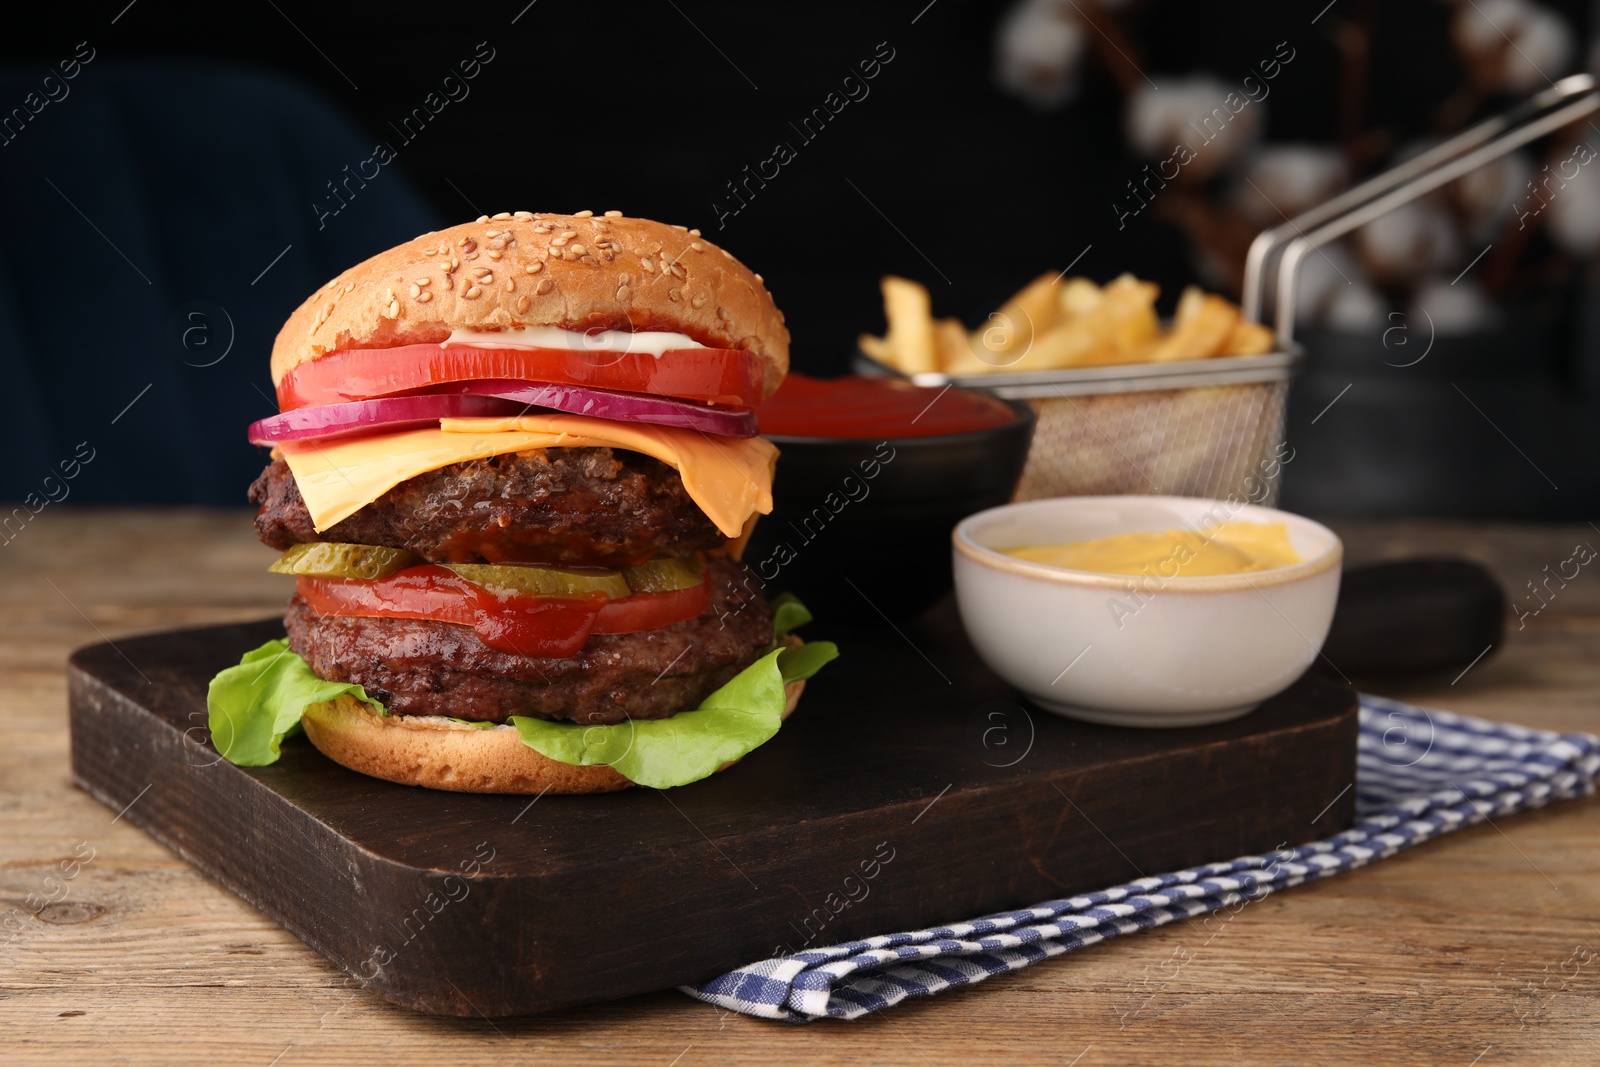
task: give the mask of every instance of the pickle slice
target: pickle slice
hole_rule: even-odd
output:
[[[704,580],[704,563],[697,557],[654,559],[640,566],[624,568],[622,572],[631,590],[636,593],[664,593],[697,586]]]
[[[560,598],[582,598],[601,593],[609,599],[619,599],[629,595],[630,588],[622,573],[615,571],[574,571],[527,565],[465,564],[446,564],[448,568],[465,579],[494,591]]]
[[[400,570],[421,563],[420,557],[408,551],[390,547],[343,543],[316,542],[297,544],[290,547],[268,569],[274,573],[348,579],[374,580],[387,577]]]

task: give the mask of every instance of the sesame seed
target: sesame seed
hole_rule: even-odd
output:
[[[443,278],[443,287],[445,290],[449,290],[453,288],[453,278],[447,273]]]
[[[702,236],[701,230],[697,229],[691,229],[687,232],[689,232],[691,236],[698,237]]]
[[[417,297],[418,303],[424,303],[429,302],[432,298],[432,293],[428,291],[422,291]]]
[[[645,271],[654,273],[655,268],[654,263],[648,259],[644,259],[642,262],[642,266]]]
[[[412,298],[416,298],[420,297],[422,291],[419,285],[413,284],[410,289],[410,294]]]
[[[552,239],[550,245],[553,247],[559,248],[565,246],[568,242],[568,237],[564,236],[559,236]]]
[[[615,218],[622,217],[623,213],[620,211],[612,210],[604,211],[604,217],[609,218]]]
[[[554,286],[553,280],[546,278],[539,282],[535,292],[539,295],[543,295],[549,292]]]
[[[632,291],[630,287],[626,285],[620,285],[616,291],[616,299],[619,301],[625,301],[631,299]]]
[[[492,260],[497,261],[502,258],[503,253],[497,249],[491,249],[486,252],[486,255]]]
[[[496,213],[492,218],[494,220],[508,220],[512,217],[510,213],[506,212]]]
[[[687,232],[687,227],[680,225],[674,224],[673,228],[682,232]]]
[[[698,309],[704,306],[707,301],[707,297],[702,293],[697,293],[692,297],[690,302],[692,308]]]
[[[577,236],[576,231],[570,230],[565,230],[560,233],[560,237],[569,239]]]
[[[414,284],[425,287],[431,284],[431,278],[427,277],[421,277],[414,279]]]
[[[594,214],[592,210],[585,210],[575,213],[573,217],[578,218],[591,218]]]
[[[680,289],[674,288],[668,290],[668,296],[670,301],[675,302],[681,301],[682,294]]]
[[[384,312],[384,317],[392,320],[398,317],[399,311],[399,305],[397,300],[391,300]]]
[[[514,292],[515,286],[513,279],[508,277],[504,280],[503,287],[506,292]]]
[[[543,262],[535,262],[527,265],[524,269],[526,274],[537,274],[543,267]]]
[[[518,211],[513,213],[513,218],[520,220],[529,220],[533,218],[532,213],[525,211]]]
[[[485,215],[481,215],[474,221],[481,223],[489,221],[489,216]]]
[[[690,243],[690,249],[696,252],[704,252],[704,247],[702,243],[698,241],[695,241]]]
[[[716,310],[717,317],[726,321],[727,320],[731,319],[731,314],[724,306],[719,306]]]
[[[758,273],[754,275],[755,279],[758,283],[764,283],[764,277]]]
[[[471,285],[463,294],[463,298],[468,299],[475,299],[481,295],[482,289],[477,285]]]
[[[584,255],[587,250],[583,244],[573,244],[570,250],[572,254],[580,256]]]
[[[500,235],[501,231],[492,229],[486,231],[486,236],[490,238],[496,237]]]
[[[516,299],[516,309],[519,314],[526,312],[531,302],[530,297],[525,294]]]

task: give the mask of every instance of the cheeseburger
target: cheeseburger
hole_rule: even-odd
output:
[[[300,728],[321,752],[346,767],[390,781],[463,792],[579,793],[686,784],[731,764],[776,733],[810,675],[836,653],[828,642],[803,643],[788,632],[810,618],[791,597],[768,602],[738,557],[758,515],[769,512],[776,449],[757,434],[756,407],[788,371],[788,331],[761,278],[696,231],[607,212],[554,215],[515,212],[424,235],[349,269],[301,304],[278,333],[270,362],[280,413],[250,426],[250,440],[271,449],[271,460],[249,491],[259,540],[282,553],[271,569],[294,577],[284,640],[269,642],[214,678],[208,698],[212,739],[224,757],[246,766],[273,762],[284,738]]]

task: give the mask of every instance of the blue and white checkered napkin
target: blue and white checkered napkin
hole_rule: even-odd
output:
[[[1587,734],[1556,734],[1365,696],[1361,698],[1355,826],[1324,841],[1137,880],[1100,891],[942,927],[890,934],[751,964],[684,992],[718,1006],[756,1016],[800,1022],[821,1018],[855,1019],[906,999],[984,980],[1109,938],[1204,914],[1311,880],[1353,869],[1467,825],[1592,792],[1600,769],[1600,737]]]

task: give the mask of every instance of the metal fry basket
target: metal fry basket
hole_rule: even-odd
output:
[[[1275,353],[1161,363],[1100,366],[1069,370],[963,376],[917,375],[912,379],[921,385],[952,385],[988,390],[1006,398],[1026,401],[1036,412],[1037,422],[1028,459],[1014,498],[1018,501],[1062,496],[1143,494],[1225,497],[1234,492],[1269,505],[1276,500],[1277,479],[1265,477],[1282,442],[1289,379],[1300,356],[1297,347]],[[862,355],[856,365],[863,373],[894,373]]]
[[[1289,382],[1303,355],[1293,336],[1298,267],[1316,248],[1525,144],[1600,110],[1595,78],[1586,74],[1567,77],[1505,113],[1486,120],[1427,151],[1256,237],[1245,267],[1241,314],[1258,323],[1272,312],[1278,346],[1269,354],[1020,373],[999,372],[977,375],[916,374],[911,379],[919,385],[972,387],[1029,403],[1038,414],[1029,457],[1014,497],[1018,501],[1061,496],[1145,494],[1225,498],[1235,495],[1263,505],[1277,503],[1280,467],[1286,462],[1285,419]],[[861,354],[855,368],[866,374],[899,374]]]

